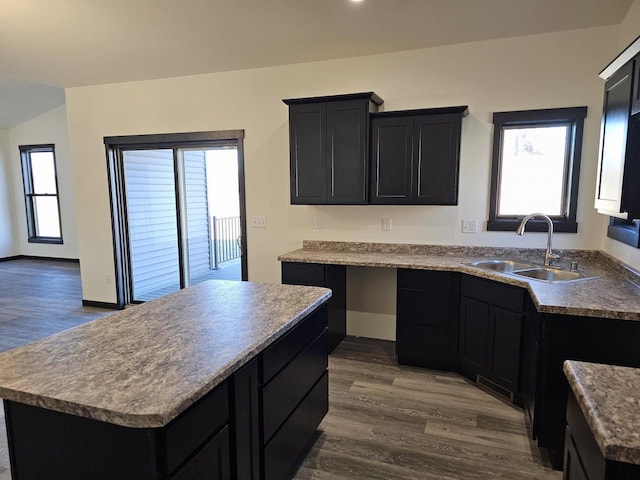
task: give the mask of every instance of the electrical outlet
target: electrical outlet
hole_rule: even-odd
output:
[[[477,220],[473,219],[469,219],[471,220],[462,220],[462,233],[477,233]]]
[[[253,216],[252,219],[252,227],[255,228],[267,228],[267,217],[265,216]]]
[[[391,231],[392,227],[392,221],[390,217],[383,217],[382,220],[382,230],[385,231]]]
[[[314,229],[322,229],[323,227],[323,218],[319,216],[315,216],[317,217],[314,217],[314,221],[313,226],[314,224]]]

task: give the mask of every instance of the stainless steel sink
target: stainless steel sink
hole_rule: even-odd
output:
[[[544,267],[529,263],[511,260],[494,259],[494,260],[477,261],[470,264],[475,267],[502,273],[515,275],[549,283],[558,283],[593,278],[577,272]]]
[[[536,265],[528,263],[521,262],[510,260],[487,260],[485,261],[478,261],[471,263],[471,265],[477,267],[485,269],[505,273],[510,273],[519,270],[525,270],[534,268]]]
[[[512,273],[515,275],[521,276],[550,283],[554,283],[578,280],[590,278],[580,273],[571,271],[542,268],[534,268],[536,269],[522,270]]]

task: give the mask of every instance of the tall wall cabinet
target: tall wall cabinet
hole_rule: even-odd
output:
[[[289,107],[290,151],[290,180],[291,204],[367,204],[368,192],[369,122],[369,112],[377,110],[382,101],[374,92],[356,94],[283,100]]]
[[[640,181],[640,114],[640,77],[640,37],[599,74],[606,81],[604,91],[603,113],[601,125],[600,150],[596,190],[595,208],[601,213],[611,216],[630,220],[640,218],[640,190],[636,187]]]

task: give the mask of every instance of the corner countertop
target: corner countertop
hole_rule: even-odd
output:
[[[304,241],[303,248],[278,256],[279,261],[357,266],[455,271],[521,287],[528,290],[539,312],[546,313],[640,321],[640,276],[634,270],[600,251],[568,250],[562,252],[564,261],[579,260],[580,272],[594,278],[560,283],[549,283],[491,271],[472,266],[471,262],[499,258],[521,260],[539,264],[543,263],[544,249],[529,249],[374,243],[314,241]]]
[[[200,284],[0,354],[0,398],[129,427],[160,427],[165,425],[284,334],[331,296],[331,291],[325,288],[226,281],[210,281]]]
[[[589,363],[569,360],[564,362],[564,372],[597,443],[605,459],[615,461],[640,465],[640,369],[636,368]]]

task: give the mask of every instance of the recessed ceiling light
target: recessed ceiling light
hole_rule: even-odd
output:
[[[365,0],[350,0],[354,3],[360,3],[364,1]]]

